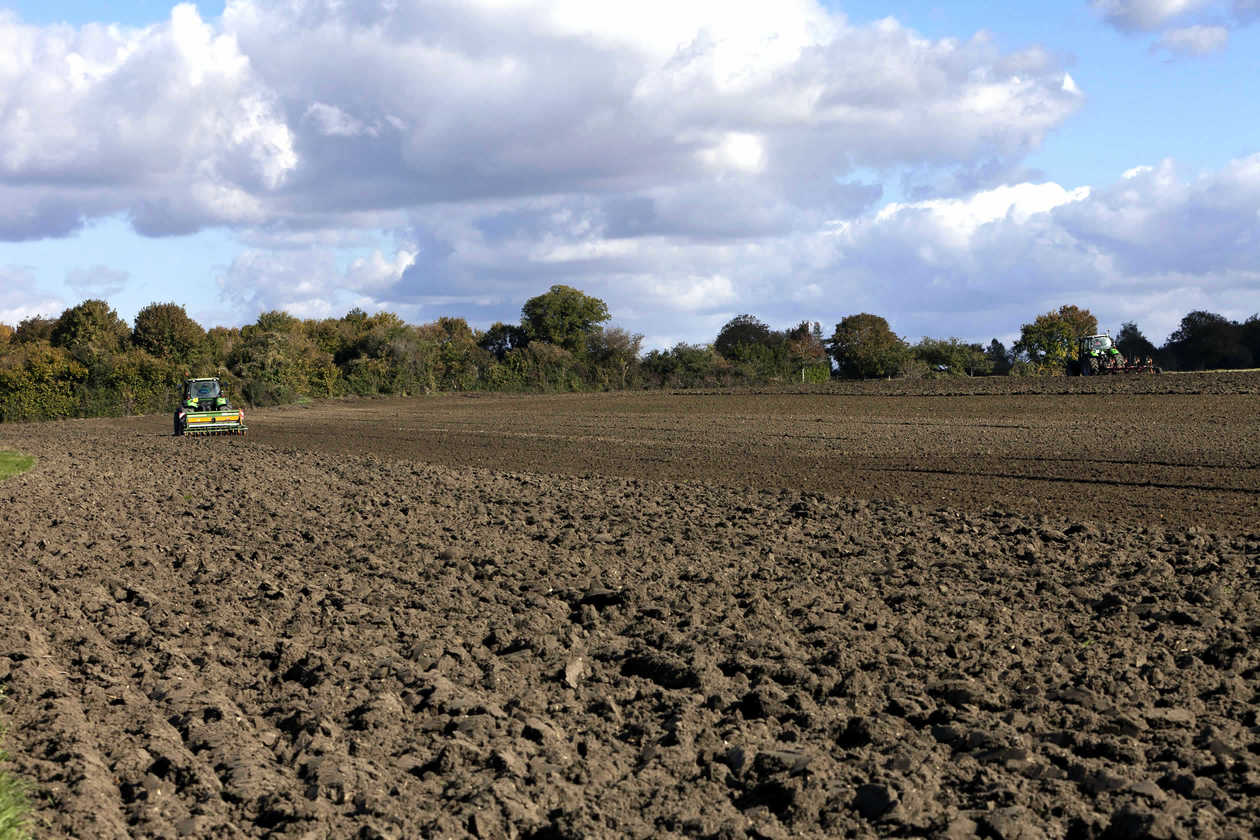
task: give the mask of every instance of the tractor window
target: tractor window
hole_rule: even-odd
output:
[[[212,380],[207,381],[199,381],[191,383],[192,396],[199,399],[216,397],[220,394],[219,382]]]
[[[1092,336],[1088,341],[1088,346],[1090,350],[1104,351],[1110,349],[1112,345],[1112,341],[1110,336]]]

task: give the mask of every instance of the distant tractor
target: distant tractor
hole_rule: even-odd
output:
[[[1151,357],[1127,359],[1119,350],[1109,334],[1100,334],[1079,337],[1077,357],[1068,361],[1068,372],[1082,376],[1133,373],[1160,373],[1161,369],[1156,365]]]
[[[244,423],[244,411],[231,406],[218,378],[191,378],[185,380],[182,387],[180,403],[174,412],[174,435],[245,435],[247,428]]]

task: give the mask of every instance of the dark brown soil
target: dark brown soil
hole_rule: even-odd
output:
[[[0,427],[0,446],[38,455],[35,470],[0,484],[0,674],[12,770],[32,783],[40,835],[90,837],[657,837],[927,836],[1011,838],[1260,837],[1260,552],[1257,399],[1246,387],[1202,377],[1201,393],[928,396],[765,394],[440,398],[336,404],[249,412],[249,438],[171,439],[167,417]]]

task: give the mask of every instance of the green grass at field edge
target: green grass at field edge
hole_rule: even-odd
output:
[[[29,840],[31,835],[28,830],[30,813],[30,807],[27,798],[27,786],[19,779],[0,769],[0,840]],[[0,765],[8,761],[8,754],[4,749],[2,743],[7,734],[7,726],[0,721]],[[0,688],[0,704],[4,699],[3,688]]]
[[[7,450],[0,450],[0,480],[14,476],[26,471],[36,462],[34,457]]]

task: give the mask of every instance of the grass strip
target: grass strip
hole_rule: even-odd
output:
[[[15,452],[0,449],[0,481],[26,471],[34,464],[36,458]]]
[[[29,805],[26,798],[26,791],[24,783],[7,773],[0,772],[0,840],[27,840],[30,836],[28,832]],[[0,761],[7,761],[7,755],[0,750]]]
[[[26,794],[26,785],[19,779],[0,769],[0,840],[28,840],[30,836],[28,829],[30,809]],[[8,761],[8,754],[0,744],[0,766]],[[0,722],[0,743],[7,734],[7,728]],[[5,698],[0,688],[0,703]]]

